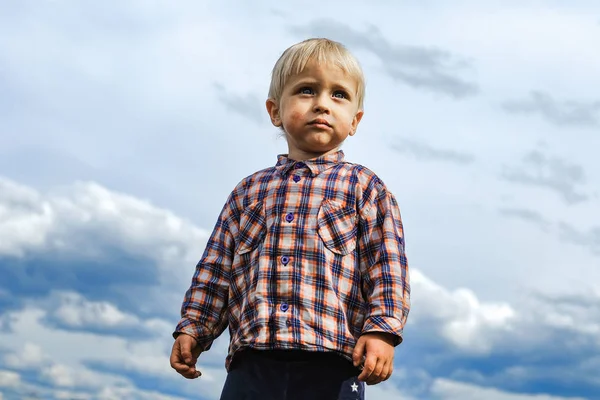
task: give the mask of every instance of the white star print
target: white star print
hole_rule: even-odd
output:
[[[358,385],[355,383],[354,382],[351,386],[352,390],[352,392],[358,392]]]

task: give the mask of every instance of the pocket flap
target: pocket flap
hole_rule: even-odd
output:
[[[261,201],[250,204],[242,213],[240,217],[238,236],[238,244],[237,253],[242,254],[246,253],[254,249],[264,238],[266,231],[266,215]]]
[[[318,213],[317,222],[317,227],[318,233],[325,246],[330,250],[336,254],[345,255],[355,250],[356,245],[357,227],[357,215],[355,209],[348,207],[343,207],[340,203],[333,200],[324,200],[321,205]]]

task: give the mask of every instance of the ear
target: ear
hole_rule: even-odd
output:
[[[277,127],[281,127],[282,123],[280,115],[280,109],[277,103],[272,99],[267,99],[266,101],[266,105],[267,111],[270,117],[272,124]]]
[[[352,129],[349,135],[352,136],[356,133],[357,128],[364,114],[364,112],[363,110],[359,110],[356,114],[352,121],[351,126],[352,124]]]

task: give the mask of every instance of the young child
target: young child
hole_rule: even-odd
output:
[[[354,136],[363,115],[364,79],[360,65],[344,46],[328,39],[309,39],[287,49],[274,66],[266,108],[273,124],[282,129],[288,144],[288,154],[279,155],[276,165],[254,173],[241,181],[227,199],[196,270],[182,306],[182,317],[174,332],[171,366],[186,378],[196,378],[202,374],[195,366],[200,353],[209,350],[214,340],[228,327],[230,335],[229,351],[224,364],[228,372],[220,400],[364,399],[364,384],[376,384],[389,378],[392,372],[395,346],[400,344],[409,309],[410,286],[401,218],[396,199],[376,174],[363,166],[345,161],[341,146],[348,136]]]

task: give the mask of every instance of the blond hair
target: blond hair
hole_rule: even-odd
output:
[[[303,41],[292,46],[285,50],[274,66],[272,74],[268,97],[279,105],[283,90],[289,78],[302,72],[309,61],[315,61],[320,64],[325,64],[330,63],[339,67],[347,74],[351,76],[357,80],[357,91],[356,96],[358,100],[358,109],[362,111],[365,89],[365,83],[362,69],[357,59],[340,43],[324,38],[311,38]]]

